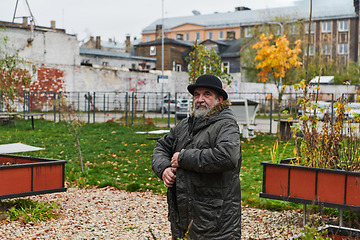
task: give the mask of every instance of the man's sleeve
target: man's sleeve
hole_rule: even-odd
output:
[[[173,154],[172,151],[174,140],[175,133],[174,132],[174,128],[172,128],[170,132],[163,137],[158,140],[155,147],[153,151],[152,162],[152,168],[156,175],[161,179],[162,179],[162,174],[165,169],[169,167],[171,167],[171,158]]]
[[[218,135],[210,136],[216,138],[216,142],[213,148],[201,149],[187,149],[182,151],[179,155],[179,166],[186,169],[193,170],[197,172],[211,173],[218,172],[223,172],[228,171],[237,167],[241,160],[241,152],[240,133],[238,125],[233,121],[227,121],[221,125]]]

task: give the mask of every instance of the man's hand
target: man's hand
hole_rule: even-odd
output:
[[[169,167],[165,169],[162,175],[162,179],[164,183],[165,186],[168,187],[172,187],[176,179],[176,174],[175,176],[176,170],[177,169],[173,167]]]
[[[178,167],[179,167],[178,162],[178,158],[179,152],[175,152],[173,155],[173,157],[171,159],[171,166],[175,168]]]

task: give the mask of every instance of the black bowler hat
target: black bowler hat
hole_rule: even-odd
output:
[[[228,99],[228,95],[226,91],[222,88],[222,84],[221,80],[217,77],[213,75],[205,74],[207,75],[203,75],[197,78],[195,84],[190,85],[189,84],[187,88],[189,92],[193,95],[194,95],[194,90],[199,87],[203,87],[212,89],[219,93],[219,94],[223,96],[224,100]]]

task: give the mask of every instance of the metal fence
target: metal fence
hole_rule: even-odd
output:
[[[121,119],[127,124],[133,124],[142,120],[144,123],[150,119],[157,124],[160,119],[167,119],[166,123],[162,120],[162,124],[169,126],[177,123],[176,114],[169,111],[165,113],[160,111],[161,103],[163,99],[187,99],[191,98],[188,92],[176,92],[173,98],[169,92],[87,92],[83,91],[73,92],[36,92],[32,91],[26,92],[18,92],[17,97],[12,105],[13,109],[18,112],[30,113],[31,112],[41,112],[45,114],[47,120],[61,121],[59,102],[61,99],[75,110],[81,113],[82,120],[89,123],[94,122],[116,121]],[[298,99],[303,96],[298,93],[285,93],[280,107],[278,100],[271,93],[257,92],[244,92],[242,93],[229,93],[229,100],[242,99],[246,99],[257,102],[259,105],[258,115],[265,115],[270,117],[270,130],[271,128],[271,121],[273,113],[278,111],[279,107],[281,111],[288,110],[290,114],[296,115],[298,111]],[[318,100],[335,102],[334,93],[322,93],[318,95]],[[5,106],[1,95],[0,110],[5,112]],[[356,99],[358,95],[350,94],[343,94],[343,96]],[[310,95],[311,100],[315,100],[315,95]]]

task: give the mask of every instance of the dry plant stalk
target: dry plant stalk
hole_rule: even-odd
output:
[[[359,152],[360,138],[355,134],[356,126],[351,125],[351,120],[346,120],[346,114],[349,110],[347,106],[348,100],[344,98],[338,99],[333,105],[335,112],[334,120],[332,123],[331,113],[330,109],[322,109],[318,107],[317,103],[311,103],[310,98],[304,95],[298,102],[303,110],[303,115],[299,117],[300,123],[292,129],[296,139],[297,159],[297,163],[304,166],[353,171],[360,170],[360,154]],[[315,116],[318,110],[322,112],[327,111],[324,117],[324,121],[321,128],[318,127],[319,119]],[[305,82],[302,82],[296,87],[301,88],[307,87]],[[314,113],[313,115],[307,113],[307,109]],[[355,118],[355,122],[359,123],[360,128],[359,118]]]
[[[78,111],[77,112],[73,104],[68,104],[66,101],[66,97],[67,96],[63,95],[56,101],[56,105],[60,108],[59,110],[62,118],[65,122],[68,130],[75,140],[76,146],[78,153],[78,155],[81,171],[84,172],[82,154],[81,155],[80,139],[79,141],[85,122],[81,120],[81,117]]]

